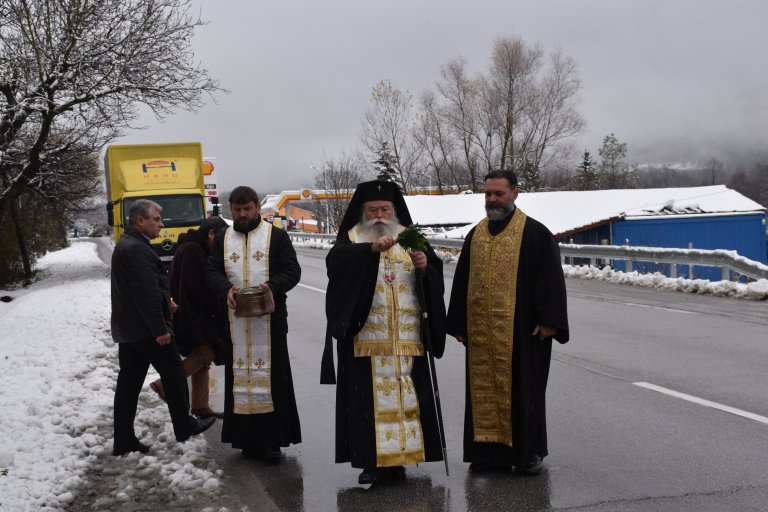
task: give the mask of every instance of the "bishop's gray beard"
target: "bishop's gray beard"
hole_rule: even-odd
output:
[[[498,205],[500,204],[487,205],[487,203],[485,207],[488,219],[492,221],[496,221],[504,219],[513,211],[514,207],[514,199],[510,198],[510,200],[507,205]]]
[[[362,234],[362,241],[371,243],[383,236],[389,235],[395,237],[399,234],[401,227],[399,221],[395,215],[390,219],[373,219],[365,220],[364,216],[361,220]]]

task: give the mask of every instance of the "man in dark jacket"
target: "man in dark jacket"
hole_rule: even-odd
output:
[[[171,317],[171,305],[167,275],[162,263],[151,247],[149,241],[158,236],[163,225],[158,204],[145,199],[139,199],[130,206],[128,214],[129,225],[113,252],[111,263],[111,301],[112,305],[111,328],[113,340],[119,344],[119,368],[114,401],[114,438],[113,455],[117,456],[136,451],[146,453],[150,448],[137,440],[133,426],[139,395],[150,364],[157,370],[162,380],[176,438],[180,443],[212,426],[215,418],[199,419],[189,415],[188,392],[185,375],[177,349],[172,339],[169,324]]]
[[[229,308],[229,323],[226,335],[228,344],[225,371],[225,407],[222,431],[222,441],[242,450],[245,457],[263,456],[267,462],[276,463],[282,458],[280,447],[301,443],[301,432],[293,385],[287,342],[287,318],[286,295],[300,280],[301,270],[289,237],[286,232],[263,221],[260,216],[260,204],[256,192],[248,186],[238,186],[230,193],[229,202],[234,225],[215,237],[206,271],[206,281],[216,297],[226,301]],[[273,312],[259,316],[238,316],[233,313],[236,307],[235,294],[239,288],[265,288],[269,300],[274,306]]]
[[[223,417],[223,413],[213,411],[209,404],[209,369],[212,362],[219,361],[220,365],[224,354],[222,334],[224,307],[223,302],[216,298],[207,286],[204,273],[214,236],[229,226],[221,217],[211,217],[204,220],[198,229],[192,229],[179,236],[179,245],[171,263],[169,271],[171,296],[178,307],[173,316],[173,326],[176,344],[180,353],[185,356],[183,363],[185,375],[191,378],[191,413],[199,417]],[[149,385],[161,398],[165,399],[164,390],[161,379],[157,379]]]

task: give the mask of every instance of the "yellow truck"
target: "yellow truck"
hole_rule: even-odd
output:
[[[151,199],[161,206],[164,226],[159,237],[151,241],[152,247],[166,264],[170,262],[177,247],[178,236],[191,228],[199,226],[206,216],[206,200],[203,171],[202,147],[199,142],[185,143],[122,145],[109,145],[105,155],[105,170],[108,200],[107,206],[108,224],[113,227],[113,239],[116,244],[128,225],[128,211],[133,202],[141,198]]]

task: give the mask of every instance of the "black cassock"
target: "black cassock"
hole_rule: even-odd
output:
[[[562,344],[569,340],[565,284],[557,242],[547,228],[528,216],[523,232],[519,260],[515,320],[515,336],[512,361],[512,415],[513,447],[500,443],[474,441],[473,422],[468,361],[466,368],[466,386],[464,436],[464,461],[505,465],[523,465],[532,453],[544,458],[548,453],[547,444],[545,398],[550,363],[552,339],[542,341],[531,334],[537,324],[558,329],[554,338]],[[447,318],[447,333],[453,336],[467,336],[467,294],[470,266],[470,246],[475,228],[467,235],[454,276]],[[501,221],[490,221],[488,227],[492,235],[498,235],[512,219],[512,215]]]
[[[337,463],[349,462],[356,468],[373,468],[377,467],[371,361],[371,357],[354,357],[353,340],[365,323],[371,307],[379,264],[380,253],[371,253],[371,243],[351,243],[346,233],[342,233],[326,258],[329,281],[326,300],[326,311],[329,334],[337,339],[338,365],[336,399],[336,452],[335,459]],[[425,461],[442,461],[442,453],[427,356],[415,357],[411,375],[417,395],[425,450]],[[428,259],[427,274],[423,277],[433,355],[438,358],[442,356],[445,344],[445,313],[442,262],[430,247],[426,252]],[[329,374],[328,357],[326,353],[323,374]]]
[[[225,366],[225,392],[224,417],[222,429],[222,442],[231,443],[235,449],[259,449],[272,445],[284,447],[301,442],[300,422],[296,403],[287,343],[287,318],[286,293],[300,281],[301,270],[297,260],[295,251],[286,232],[271,225],[272,233],[269,251],[269,278],[267,282],[272,290],[276,309],[271,315],[271,389],[274,412],[258,414],[237,414],[233,412],[234,401],[232,391],[233,387],[232,344],[228,321],[224,329],[228,359]],[[225,300],[231,285],[225,274],[223,247],[224,231],[215,237],[206,269],[207,283],[216,296]]]

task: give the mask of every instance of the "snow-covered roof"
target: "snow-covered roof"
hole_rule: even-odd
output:
[[[261,208],[262,212],[271,211],[277,211],[276,207],[277,203],[281,196],[281,194],[271,194],[264,196],[261,202]]]
[[[741,214],[765,211],[765,207],[722,184],[713,186],[677,188],[542,192],[520,193],[516,203],[525,213],[546,225],[556,235],[568,234],[618,218],[647,218],[674,215],[693,215]],[[483,193],[475,194],[440,196],[407,196],[406,201],[414,223],[422,225],[452,225],[467,224],[462,228],[452,230],[443,236],[462,237],[480,220],[485,216]]]

